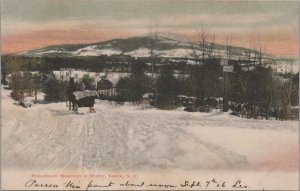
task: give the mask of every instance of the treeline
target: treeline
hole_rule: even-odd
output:
[[[189,97],[193,97],[198,100],[198,104],[203,104],[206,98],[219,98],[224,96],[224,86],[228,94],[228,101],[238,103],[247,103],[253,105],[258,106],[266,111],[276,108],[284,108],[290,105],[298,105],[299,85],[299,78],[298,74],[289,74],[275,75],[270,67],[268,68],[259,65],[255,66],[253,70],[244,71],[237,61],[229,61],[229,64],[234,66],[234,71],[228,74],[227,84],[224,84],[224,75],[220,64],[220,60],[214,59],[207,59],[204,63],[197,65],[190,65],[182,63],[181,69],[172,64],[164,63],[150,65],[140,60],[125,64],[130,75],[120,79],[114,88],[117,94],[109,99],[121,102],[133,102],[138,103],[144,94],[149,93],[152,95],[152,105],[158,108],[165,109],[170,109],[175,108],[180,105],[178,102],[178,95],[183,95]],[[43,70],[33,73],[28,70],[24,71],[24,63],[22,58],[13,58],[4,61],[2,75],[2,84],[7,83],[5,78],[7,74],[11,74],[11,79],[12,83],[10,85],[17,100],[20,96],[19,92],[28,89],[42,90],[46,95],[45,99],[48,101],[64,101],[67,84],[68,79],[57,79],[54,75],[52,70]],[[83,81],[88,89],[95,89],[96,80],[87,74],[79,81]],[[35,64],[39,65],[39,58],[32,58]],[[53,66],[57,63],[53,61]],[[81,58],[73,58],[75,60]],[[65,67],[72,67],[70,65]]]
[[[94,57],[32,57],[18,56],[8,55],[2,57],[2,63],[1,70],[6,71],[8,65],[10,60],[14,59],[18,59],[22,71],[35,71],[48,72],[56,70],[60,70],[62,68],[69,68],[78,69],[96,72],[100,72],[104,69],[122,68],[126,71],[126,63],[125,59],[121,59],[118,57],[109,57],[105,55]],[[127,61],[130,58],[126,58]]]
[[[234,65],[234,71],[228,74],[228,84],[225,86],[222,68],[218,62],[207,62],[202,65],[188,66],[178,74],[174,74],[172,67],[169,65],[164,65],[160,66],[157,73],[155,73],[155,77],[145,74],[145,68],[140,65],[132,64],[131,75],[128,77],[120,79],[116,87],[119,100],[123,101],[138,102],[145,93],[153,93],[153,105],[159,108],[173,108],[178,106],[177,96],[182,95],[195,98],[199,100],[200,104],[207,98],[218,98],[224,96],[224,87],[227,87],[228,97],[228,101],[239,103],[245,103],[257,106],[266,111],[276,108],[281,108],[285,107],[286,97],[290,98],[288,105],[298,105],[299,83],[299,78],[298,74],[290,74],[288,79],[281,76],[274,76],[271,67],[267,68],[260,66],[256,66],[254,70],[244,71],[236,62]]]
[[[178,73],[175,74],[172,65],[164,64],[165,65],[156,66],[155,73],[145,73],[146,64],[131,64],[131,72],[130,76],[120,79],[116,86],[117,95],[119,100],[122,101],[138,102],[145,93],[149,93],[153,94],[154,105],[160,108],[166,108],[174,106],[177,95],[183,95],[196,97],[203,99],[207,97],[215,96],[222,97],[222,80],[219,78],[223,72],[220,64],[214,63],[208,63],[201,66],[196,66],[188,65]]]
[[[60,70],[62,68],[71,68],[75,69],[88,71],[93,72],[102,72],[106,70],[115,71],[128,72],[130,69],[130,63],[148,63],[152,61],[158,64],[172,64],[173,68],[177,70],[180,70],[184,68],[186,63],[184,60],[177,62],[166,60],[162,58],[155,58],[153,61],[149,58],[144,57],[138,58],[134,58],[130,56],[126,55],[115,55],[109,56],[105,55],[97,56],[87,56],[67,57],[31,57],[15,55],[3,55],[2,58],[1,68],[2,74],[6,75],[10,60],[17,59],[20,63],[20,69],[23,71],[36,71],[47,72]],[[146,70],[150,72],[150,66],[146,64]]]
[[[67,101],[67,95],[66,95],[69,78],[71,76],[56,76],[53,71],[44,72],[44,71],[37,72],[33,72],[25,71],[20,70],[20,65],[18,59],[12,59],[8,68],[9,74],[6,79],[2,78],[2,85],[7,85],[4,87],[12,89],[11,96],[12,98],[18,101],[22,104],[25,100],[26,93],[31,95],[35,94],[35,101],[37,101],[37,92],[40,91],[45,93],[44,101],[49,102],[56,102]],[[96,81],[94,77],[92,77],[88,74],[85,74],[81,77],[76,80],[80,83],[81,82],[85,84],[87,89],[95,89],[95,85]]]

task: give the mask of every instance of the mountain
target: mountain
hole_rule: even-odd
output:
[[[28,51],[17,54],[32,57],[62,57],[85,56],[98,56],[105,55],[109,56],[116,55],[128,55],[134,57],[149,57],[152,49],[155,56],[167,58],[192,58],[201,57],[202,53],[202,48],[199,43],[191,42],[180,36],[165,32],[161,32],[151,36],[147,35],[127,38],[128,39],[115,39],[101,42],[86,44],[74,44],[56,45]],[[249,56],[250,51],[253,58],[258,53],[257,51],[239,47],[232,46],[231,49],[232,54],[231,59],[238,59]],[[213,47],[212,55],[216,57],[226,58],[227,46],[207,43],[205,46],[207,52]],[[264,54],[263,57],[270,58],[270,55]]]

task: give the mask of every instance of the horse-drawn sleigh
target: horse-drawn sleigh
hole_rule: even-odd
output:
[[[93,108],[95,103],[95,99],[99,98],[97,91],[91,90],[85,90],[79,85],[75,83],[74,78],[70,78],[67,91],[67,96],[69,104],[69,110],[71,110],[78,114],[78,108],[81,107],[89,107],[89,112],[91,113],[95,112],[95,109]]]

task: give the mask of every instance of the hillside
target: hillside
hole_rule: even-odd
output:
[[[173,34],[167,33],[158,33],[155,37],[146,35],[142,36],[132,37],[125,39],[116,39],[100,42],[88,44],[76,44],[58,45],[45,47],[40,49],[32,50],[25,52],[19,53],[20,55],[36,57],[45,56],[69,57],[72,56],[96,56],[105,55],[109,56],[114,55],[129,55],[133,57],[146,57],[150,56],[151,48],[153,43],[153,51],[156,57],[175,58],[194,58],[202,54],[202,48],[199,43],[191,42],[184,38]],[[223,45],[217,44],[212,45],[207,42],[205,51],[209,51],[212,47],[214,49],[212,55],[219,57],[226,57],[226,53],[227,47]],[[232,54],[232,58],[236,58],[246,57],[248,53],[249,49],[238,47],[231,47]],[[253,55],[258,52],[254,50],[250,50]],[[271,57],[265,54],[264,57]]]
[[[153,56],[174,62],[178,62],[186,61],[191,64],[196,64],[195,60],[202,58],[202,49],[200,43],[190,41],[180,36],[164,32],[165,33],[158,33],[154,36],[145,35],[143,36],[130,37],[125,39],[114,39],[100,42],[85,44],[69,44],[55,45],[29,51],[12,54],[13,55],[20,55],[27,58],[31,57],[40,58],[44,57],[55,58],[84,58],[104,56],[111,57],[121,57],[144,58],[150,57],[152,52]],[[266,67],[271,66],[273,70],[282,73],[293,71],[291,72],[295,73],[299,71],[298,58],[286,57],[280,57],[262,53],[261,58]],[[242,66],[245,61],[247,64],[250,56],[252,62],[258,62],[259,52],[255,50],[241,47],[232,46],[230,49],[230,59],[240,61]],[[208,58],[209,51],[212,58],[228,59],[227,51],[228,47],[226,45],[206,43],[205,48],[205,58]]]

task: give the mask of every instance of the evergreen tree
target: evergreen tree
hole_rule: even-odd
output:
[[[166,95],[172,98],[173,97],[179,94],[179,84],[178,79],[175,78],[173,74],[173,70],[172,70],[171,66],[167,65],[165,66],[163,66],[161,70],[160,75],[157,81],[157,85],[158,93],[162,95]]]
[[[294,106],[298,106],[299,104],[299,73],[298,73],[294,75],[293,74],[292,81],[292,85],[291,100],[291,104]]]
[[[210,63],[207,63],[202,66],[194,68],[191,69],[189,74],[191,74],[189,78],[191,82],[194,95],[202,100],[205,98],[210,97],[218,97],[222,95],[222,83],[218,74],[219,69],[221,68],[216,64],[214,65]]]
[[[170,65],[166,65],[161,68],[160,75],[157,81],[156,87],[159,95],[157,101],[156,106],[160,108],[167,109],[173,108],[175,103],[175,99],[178,94],[179,94],[180,90],[180,84],[178,79],[173,75],[173,71],[171,66]]]
[[[44,90],[45,96],[45,100],[51,102],[65,101],[66,99],[67,82],[57,80],[56,78],[50,78],[45,84]]]
[[[122,101],[126,101],[135,102],[139,101],[143,95],[143,94],[147,93],[151,93],[151,89],[148,85],[150,84],[150,78],[145,75],[144,72],[145,67],[146,66],[141,63],[135,63],[131,65],[131,74],[129,77],[121,78],[118,82],[116,86],[116,90],[120,100]]]
[[[274,84],[272,76],[272,72],[271,68],[266,68],[258,66],[254,70],[254,71],[249,73],[249,78],[247,84],[247,90],[246,101],[251,104],[258,105],[262,107],[267,110],[269,110],[270,109],[274,93]]]
[[[239,103],[243,103],[246,101],[247,89],[247,85],[249,73],[248,71],[242,71],[241,67],[240,66],[236,64],[234,67],[234,72],[231,76],[230,83],[230,94],[229,96],[231,101],[233,101]]]

